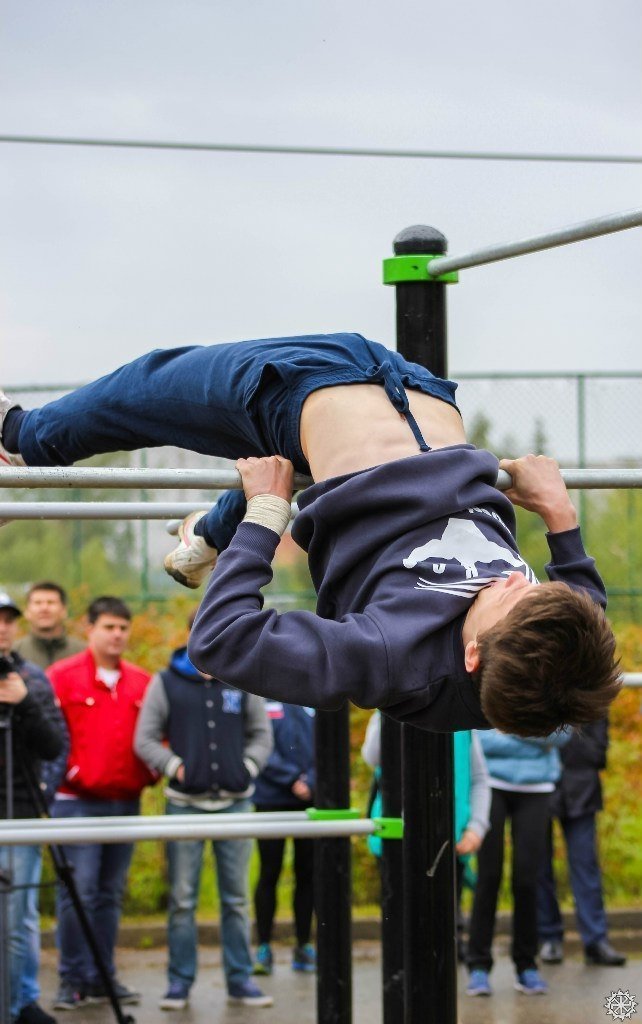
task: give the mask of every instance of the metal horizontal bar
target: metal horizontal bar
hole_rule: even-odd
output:
[[[581,469],[570,468],[560,470],[567,489],[637,489],[642,488],[642,469]],[[511,478],[507,472],[500,470],[498,474],[497,487],[501,490],[506,490],[511,484]]]
[[[6,828],[0,822],[0,845],[38,845],[44,843],[62,843],[72,845],[95,842],[112,844],[126,842],[155,840],[238,839],[254,838],[258,839],[342,837],[373,834],[378,826],[370,819],[358,819],[323,821],[279,821],[260,823],[256,814],[251,822],[233,822],[234,815],[203,814],[197,823],[186,825],[181,821],[181,816],[168,816],[168,821],[151,825],[144,824],[147,819],[133,816],[125,825],[116,825],[111,828],[86,824],[76,818],[77,827],[59,827],[59,820],[23,819],[22,827],[15,827],[15,822]]]
[[[0,502],[0,522],[22,520],[181,520],[190,512],[203,509],[207,502],[81,502],[44,502]],[[642,470],[630,469],[564,469],[561,473],[568,489],[625,489],[642,488]],[[512,483],[508,473],[500,469],[496,485],[501,490],[506,490]],[[35,486],[51,486],[47,483]],[[170,532],[176,532],[174,524]],[[6,470],[7,475],[15,470]],[[293,505],[293,515],[297,509]],[[88,483],[83,486],[93,486]]]
[[[461,256],[443,256],[428,261],[428,273],[430,277],[436,277],[448,272],[499,261],[506,259],[624,230],[642,225],[642,210],[632,210],[591,220],[540,235],[511,242],[494,244]]]
[[[206,509],[209,503],[206,499],[199,502],[81,502],[46,502],[10,502],[0,503],[0,525],[16,520],[168,520],[168,533],[177,534],[182,519],[191,512]],[[292,515],[296,515],[297,505],[292,504]]]
[[[72,467],[9,467],[0,469],[0,481],[3,487],[22,488],[72,488],[171,489],[228,489],[240,487],[240,476],[236,470],[173,470],[115,468],[112,469]],[[568,487],[597,488],[642,486],[642,470],[623,468],[585,469],[565,468],[561,472]],[[295,490],[311,485],[311,478],[295,473]],[[497,486],[505,490],[509,485],[508,473],[499,471]]]
[[[81,502],[0,502],[0,521],[8,522],[15,520],[149,520],[182,519],[191,512],[205,509],[209,503],[205,500],[198,502]]]
[[[0,143],[133,149],[258,154],[368,157],[393,158],[510,161],[540,162],[633,164],[642,163],[642,157],[634,154],[589,154],[454,150],[399,149],[366,147],[312,146],[275,144],[255,144],[157,140],[2,134],[0,138]]]
[[[74,467],[3,467],[0,471],[0,481],[3,487],[22,488],[75,488],[90,487],[94,488],[153,489],[238,489],[242,486],[240,474],[234,469],[203,470],[199,469],[153,469]],[[294,483],[297,490],[311,484],[311,478],[296,473]]]
[[[623,673],[621,678],[625,687],[639,688],[642,687],[642,672],[638,672],[636,673]]]
[[[133,824],[143,824],[147,826],[163,825],[177,819],[168,815],[146,815],[142,816],[127,815],[121,816],[92,817],[88,816],[81,819],[83,827],[110,828],[117,826],[129,826]],[[235,824],[253,822],[309,822],[309,817],[305,811],[285,811],[265,812],[257,811],[254,812],[235,813],[233,819]],[[5,829],[23,829],[33,822],[40,826],[50,821],[62,829],[78,827],[79,818],[39,819],[0,819],[0,828]],[[187,825],[197,825],[203,822],[203,814],[208,812],[180,815],[180,822]]]

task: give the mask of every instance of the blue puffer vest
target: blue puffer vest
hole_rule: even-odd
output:
[[[478,732],[492,784],[492,778],[509,784],[520,785],[530,785],[546,783],[556,783],[561,773],[559,749],[569,741],[571,735],[565,733],[553,734],[543,739],[535,738],[526,739],[502,733],[496,730]]]

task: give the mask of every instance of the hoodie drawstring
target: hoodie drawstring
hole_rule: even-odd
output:
[[[367,372],[368,378],[373,382],[382,382],[386,393],[394,408],[404,416],[418,444],[420,451],[428,452],[432,449],[427,445],[415,418],[410,410],[409,401],[400,376],[387,359],[381,365],[371,367]]]

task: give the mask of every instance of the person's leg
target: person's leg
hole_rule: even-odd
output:
[[[466,961],[466,949],[464,916],[462,910],[462,899],[466,866],[466,862],[469,858],[464,859],[458,855],[455,860],[456,904],[456,933],[457,955],[458,962],[463,963]]]
[[[293,902],[294,916],[297,946],[302,947],[308,944],[310,939],[312,917],[314,906],[314,840],[298,838],[293,840],[294,848],[294,874],[295,878]]]
[[[267,454],[245,405],[245,391],[252,383],[252,368],[246,357],[239,359],[237,344],[154,351],[127,364],[110,374],[38,409],[28,411],[22,418],[19,431],[19,452],[29,465],[66,465],[95,454],[170,444],[207,454],[230,458]]]
[[[608,929],[603,897],[600,866],[597,857],[595,814],[588,814],[577,818],[566,818],[561,822],[567,844],[569,871],[579,929],[584,947],[606,940]]]
[[[538,934],[541,942],[546,941],[562,942],[564,933],[562,916],[558,902],[556,884],[553,865],[553,824],[550,818],[547,830],[545,851],[538,879],[537,890],[537,910]]]
[[[510,793],[511,801],[512,835],[513,848],[512,863],[513,925],[511,953],[518,974],[526,970],[536,968],[537,942],[537,881],[546,846],[546,833],[549,817],[550,793],[515,793]]]
[[[285,839],[274,839],[272,840],[258,840],[258,846],[260,861],[260,871],[254,895],[254,902],[256,919],[258,944],[267,944],[271,943],[273,922],[276,908],[276,890],[281,871],[285,846]]]
[[[34,847],[35,855],[32,862],[30,876],[26,884],[30,887],[27,889],[23,924],[26,941],[26,946],[21,985],[20,1006],[26,1006],[32,1003],[37,1003],[40,996],[40,987],[38,978],[40,959],[40,933],[39,892],[38,887],[41,879],[42,861],[42,854],[40,848]]]
[[[57,888],[56,910],[57,916],[57,942],[59,953],[59,963],[58,968],[61,980],[82,992],[86,987],[93,963],[71,899],[65,885],[60,883]],[[62,850],[72,870],[74,883],[92,927],[98,888],[98,879],[100,868],[100,848],[98,844],[90,844],[63,846]],[[52,811],[52,817],[88,817],[95,809],[95,802],[82,800],[65,800],[55,799]]]
[[[34,870],[34,863],[39,859],[39,851],[37,847],[23,846],[0,848],[0,869],[11,872],[11,878],[14,888],[8,898],[9,954],[10,976],[9,980],[11,1016],[15,1019],[23,1006],[22,997],[22,981],[28,950],[28,935],[24,926],[24,919],[26,914],[28,894]]]
[[[197,969],[197,933],[195,914],[199,893],[204,845],[203,841],[171,841],[166,844],[169,889],[168,906],[168,945],[169,949],[168,978],[169,983],[179,983],[189,989],[195,980]],[[194,813],[194,808],[180,806],[167,802],[167,813],[174,815]]]
[[[468,967],[471,971],[478,969],[490,971],[493,965],[492,944],[494,934],[497,900],[503,872],[504,848],[504,830],[507,813],[507,793],[496,789],[492,789],[490,817],[490,828],[478,852],[478,875],[471,915],[467,961]]]
[[[104,963],[110,976],[115,977],[114,954],[123,899],[128,871],[133,853],[133,844],[105,844],[100,847],[101,857],[97,891],[94,909],[94,923],[96,940]],[[93,960],[88,983],[102,989],[102,981]]]
[[[252,962],[250,950],[250,928],[248,910],[248,872],[253,840],[214,840],[213,846],[216,863],[217,881],[221,910],[221,940],[224,972],[228,989],[246,982],[252,973]],[[239,800],[231,807],[220,813],[228,814],[241,813],[251,810],[250,800]]]

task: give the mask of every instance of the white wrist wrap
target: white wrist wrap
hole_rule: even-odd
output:
[[[289,501],[280,497],[270,494],[261,494],[250,499],[247,503],[247,510],[243,522],[252,523],[264,526],[282,537],[289,523],[291,515],[291,506]]]

